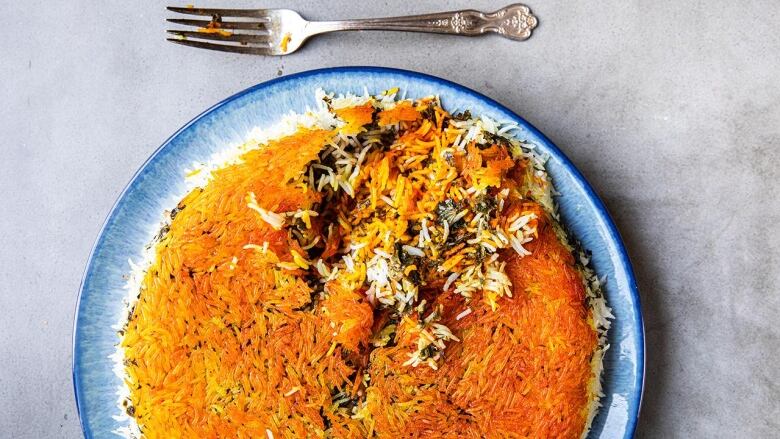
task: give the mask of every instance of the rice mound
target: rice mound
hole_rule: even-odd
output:
[[[533,145],[510,135],[518,128],[466,113],[449,114],[435,97],[405,101],[394,89],[377,96],[336,96],[318,91],[319,108],[300,115],[291,115],[271,130],[253,132],[248,143],[228,149],[187,173],[190,190],[167,216],[140,264],[133,264],[128,284],[127,313],[121,317],[116,371],[126,384],[118,391],[123,427],[116,432],[127,437],[474,437],[585,437],[599,406],[601,366],[611,314],[584,253],[575,249],[558,221],[551,182]]]

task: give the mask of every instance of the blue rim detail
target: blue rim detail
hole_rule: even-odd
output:
[[[83,291],[94,261],[96,251],[105,240],[104,230],[115,216],[117,208],[123,201],[127,193],[150,162],[178,136],[205,116],[233,101],[253,92],[276,84],[326,73],[348,72],[355,73],[385,73],[398,74],[442,84],[481,100],[502,111],[511,115],[521,122],[524,128],[540,139],[567,171],[573,175],[574,179],[585,192],[595,208],[600,220],[606,225],[610,240],[615,246],[619,254],[621,267],[626,275],[633,303],[633,310],[638,320],[635,330],[638,342],[638,348],[636,353],[638,358],[637,373],[634,384],[638,390],[634,396],[635,411],[630,416],[628,432],[633,436],[637,427],[643,397],[646,361],[645,354],[645,331],[639,294],[633,269],[622,239],[605,205],[581,173],[564,153],[550,140],[530,123],[499,102],[472,89],[448,80],[424,73],[395,68],[368,66],[350,66],[325,68],[305,71],[276,78],[263,82],[239,92],[221,101],[204,111],[188,122],[162,143],[136,171],[115,202],[102,225],[92,248],[83,273],[75,306],[72,342],[72,377],[76,404],[80,422],[85,437],[93,437],[92,433],[84,418],[83,395],[77,379],[77,364],[78,354],[76,336],[78,332],[79,313]]]

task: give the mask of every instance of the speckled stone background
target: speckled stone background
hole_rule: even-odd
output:
[[[625,1],[536,1],[529,3],[542,22],[532,39],[522,44],[494,37],[469,39],[432,35],[365,33],[330,35],[313,40],[302,51],[284,58],[251,57],[193,50],[164,42],[164,5],[138,1],[108,2],[75,0],[66,2],[4,1],[0,4],[0,134],[0,201],[0,438],[72,438],[81,436],[71,383],[71,341],[74,306],[84,265],[103,220],[125,184],[152,151],[175,130],[210,105],[246,87],[280,75],[314,68],[344,65],[378,65],[410,69],[441,76],[487,94],[521,114],[560,146],[583,172],[607,204],[624,237],[638,276],[647,328],[647,368],[645,397],[637,436],[644,438],[779,437],[780,417],[780,196],[780,3],[774,0],[734,2]],[[251,5],[292,7],[312,19],[390,15],[472,7],[491,11],[504,4],[479,0],[398,2],[378,1],[283,2],[275,0]],[[224,1],[201,5],[250,6],[250,2]]]

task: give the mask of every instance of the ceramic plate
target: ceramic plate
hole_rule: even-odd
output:
[[[370,67],[345,67],[310,71],[271,80],[241,92],[210,108],[178,131],[153,153],[128,184],[110,213],[92,251],[82,282],[74,329],[73,376],[77,404],[84,433],[87,438],[116,437],[111,432],[122,425],[112,416],[118,413],[116,391],[121,381],[112,371],[113,361],[108,357],[114,352],[118,337],[112,326],[118,322],[125,295],[123,276],[129,272],[128,259],[138,260],[164,210],[176,205],[175,194],[184,193],[184,170],[194,162],[204,162],[215,152],[230,144],[241,143],[253,127],[269,127],[290,111],[302,112],[315,106],[314,91],[320,87],[330,92],[363,94],[365,88],[373,95],[392,87],[399,87],[408,99],[439,94],[446,109],[470,109],[473,114],[485,115],[502,122],[516,122],[523,130],[518,136],[536,144],[539,151],[550,156],[547,168],[560,195],[557,199],[563,222],[578,241],[593,254],[592,263],[599,277],[606,277],[605,295],[615,317],[609,336],[610,347],[604,360],[602,408],[594,422],[589,438],[631,438],[636,427],[642,392],[644,365],[644,334],[638,294],[632,269],[621,239],[604,206],[585,179],[564,154],[542,134],[512,111],[479,93],[440,78],[408,71]]]

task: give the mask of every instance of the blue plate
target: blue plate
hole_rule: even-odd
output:
[[[86,438],[116,437],[111,432],[122,425],[112,417],[117,413],[116,390],[122,381],[112,372],[112,355],[118,338],[112,326],[118,322],[125,294],[123,277],[129,270],[127,259],[140,260],[142,247],[151,239],[150,232],[161,219],[161,213],[175,205],[174,195],[184,192],[183,172],[194,162],[202,162],[227,145],[241,142],[254,126],[271,126],[289,111],[302,112],[315,106],[314,92],[318,87],[333,92],[362,94],[365,88],[373,94],[398,86],[407,97],[439,96],[447,109],[470,109],[473,114],[487,115],[495,120],[516,122],[522,129],[518,135],[538,145],[540,151],[549,154],[548,170],[560,195],[557,199],[563,221],[574,236],[593,254],[592,261],[599,277],[606,277],[606,298],[616,317],[609,333],[610,348],[605,357],[603,406],[594,422],[590,438],[631,438],[636,427],[642,394],[644,363],[644,333],[638,293],[633,272],[622,241],[604,206],[585,179],[564,154],[542,134],[516,114],[493,100],[462,86],[436,77],[408,71],[373,67],[346,67],[310,71],[271,80],[234,95],[204,112],[178,131],[153,153],[131,180],[110,213],[96,242],[83,277],[74,331],[73,375],[77,406]]]

